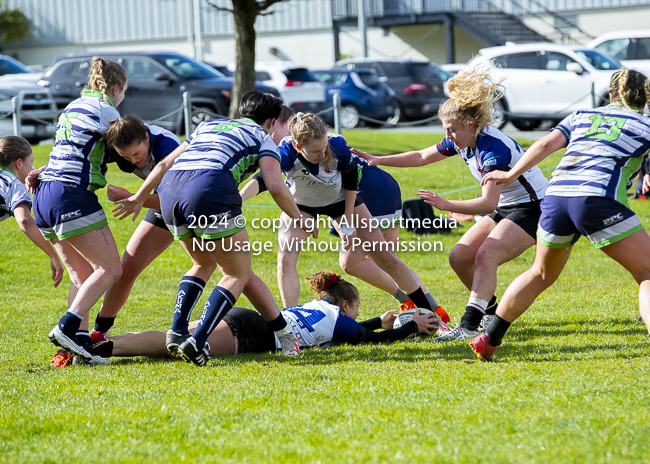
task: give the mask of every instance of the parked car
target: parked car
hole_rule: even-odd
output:
[[[350,70],[346,68],[336,68],[334,69],[312,71],[313,75],[325,85],[327,104],[328,108],[333,106],[333,95],[338,92],[341,99],[341,112],[340,116],[341,126],[345,129],[351,129],[358,126],[362,122],[360,115],[370,118],[390,122],[397,122],[400,116],[395,93],[386,84],[381,82],[373,70],[357,68]],[[334,122],[333,112],[328,112],[323,119],[332,126]]]
[[[118,108],[121,115],[136,115],[146,122],[153,123],[180,134],[183,128],[183,111],[177,111],[182,106],[183,92],[190,92],[193,106],[192,119],[193,126],[219,115],[227,115],[229,106],[232,87],[232,79],[226,78],[212,68],[205,64],[177,53],[167,52],[114,52],[98,54],[104,58],[118,62],[126,69],[128,76],[128,85],[127,96]],[[94,54],[73,54],[55,59],[54,63],[45,73],[39,84],[50,89],[58,107],[62,109],[79,96],[86,83]],[[260,90],[279,96],[278,92],[271,87],[259,86]]]
[[[291,62],[279,61],[277,62],[259,62],[255,64],[256,78],[265,85],[274,87],[280,94],[285,104],[295,111],[317,113],[326,109],[325,98],[325,87],[308,69]]]
[[[21,135],[33,144],[46,139],[53,138],[55,134],[58,111],[55,103],[49,91],[35,84],[17,79],[11,80],[9,75],[0,79],[0,114],[6,116],[0,120],[0,137],[14,134],[13,118],[11,114],[12,110],[12,97],[20,96],[22,102],[21,115]]]
[[[336,62],[337,66],[368,68],[375,70],[380,78],[395,92],[398,102],[402,119],[416,120],[423,119],[433,116],[437,111],[442,101],[446,98],[444,90],[444,82],[437,69],[431,63],[397,59],[347,59]]]
[[[468,66],[472,67],[480,64],[493,66],[492,77],[496,82],[501,82],[505,90],[505,96],[495,103],[495,119],[498,127],[502,127],[509,119],[519,130],[534,130],[545,120],[559,121],[576,110],[600,106],[608,102],[608,89],[611,75],[620,68],[620,64],[608,56],[596,50],[583,46],[573,46],[545,43],[538,44],[518,44],[482,49],[476,57],[469,62]]]
[[[632,30],[611,32],[600,36],[589,43],[588,46],[608,55],[619,61],[624,67],[644,73],[646,76],[650,76],[650,29],[643,30]]]
[[[32,70],[27,66],[15,59],[7,55],[0,55],[0,80],[6,76],[15,82],[20,81],[27,82],[31,84],[36,84],[41,77],[43,73],[42,71],[38,71]]]

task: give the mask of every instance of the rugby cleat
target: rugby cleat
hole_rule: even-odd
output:
[[[483,333],[474,338],[470,343],[470,346],[472,349],[481,360],[489,362],[493,360],[494,354],[498,346],[492,346],[490,337],[487,333]]]
[[[107,359],[97,355],[93,355],[91,359],[88,360],[79,356],[75,356],[72,365],[107,365],[112,363],[111,359]]]
[[[188,333],[184,333],[180,334],[170,329],[166,334],[166,346],[169,352],[174,356],[180,356],[179,349],[180,345],[192,336]]]
[[[400,308],[398,312],[401,313],[408,310],[417,308],[413,301],[409,299],[410,300],[408,300],[400,305]]]
[[[467,329],[460,326],[456,326],[455,328],[444,334],[434,339],[434,342],[447,342],[463,340],[469,338],[474,338],[479,335],[479,331],[472,331]]]
[[[446,311],[440,306],[438,306],[434,311],[445,324],[446,324],[450,321],[450,317]]]
[[[73,364],[74,355],[62,348],[57,351],[50,363],[52,367],[65,367]]]
[[[201,349],[197,348],[196,341],[193,337],[190,337],[178,346],[178,352],[186,361],[191,362],[198,366],[202,367],[206,365],[209,355],[210,347],[207,341]]]
[[[75,334],[67,334],[62,330],[60,325],[58,323],[52,330],[49,335],[50,342],[54,344],[88,360],[92,359],[93,355],[87,351],[84,347],[78,344]]]
[[[300,353],[300,345],[298,340],[292,332],[283,336],[278,336],[281,346],[282,355],[289,356],[298,356]]]
[[[493,315],[486,315],[488,314],[484,315],[477,329],[479,333],[484,333],[486,332],[488,327],[492,321],[497,316]]]
[[[111,340],[107,339],[104,333],[97,331],[93,331],[90,336],[92,344],[92,348],[95,354],[103,358],[108,358],[112,356],[113,343]]]

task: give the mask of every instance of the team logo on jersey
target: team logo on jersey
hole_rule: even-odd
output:
[[[324,169],[325,173],[330,174],[335,171],[334,170],[334,169],[330,167],[327,167]]]
[[[304,168],[301,171],[302,173],[306,175],[310,175],[310,171],[308,169]]]
[[[622,221],[624,218],[621,212],[617,214],[602,221],[605,226],[607,226],[617,222]]]

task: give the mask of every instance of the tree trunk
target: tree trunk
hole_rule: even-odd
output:
[[[239,109],[239,103],[244,92],[255,89],[255,54],[256,34],[254,26],[256,18],[258,14],[258,3],[254,0],[232,0],[235,33],[236,51],[236,68],[229,112],[229,118],[240,118]]]

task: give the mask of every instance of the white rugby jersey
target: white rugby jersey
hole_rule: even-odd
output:
[[[436,145],[438,152],[444,156],[451,156],[458,154],[466,164],[475,178],[480,181],[489,171],[502,170],[506,171],[513,167],[525,152],[514,140],[489,124],[480,133],[477,140],[475,149],[468,148],[458,149],[449,139],[445,138]],[[539,168],[535,166],[525,172],[516,180],[509,184],[504,185],[500,195],[498,206],[510,206],[540,200],[544,197],[548,185],[548,181]]]
[[[311,207],[322,207],[345,200],[345,192],[341,172],[349,168],[353,161],[349,150],[339,150],[339,139],[344,140],[340,136],[333,134],[328,134],[328,141],[332,156],[327,164],[323,159],[318,165],[310,163],[295,149],[290,136],[284,138],[278,147],[281,160],[281,168],[286,177],[286,183],[290,190],[296,204]]]
[[[328,345],[332,342],[336,323],[340,315],[340,308],[332,304],[325,300],[315,300],[308,303],[285,309],[281,313],[296,337],[299,341],[301,347],[323,347]]]
[[[55,143],[45,170],[39,176],[40,181],[61,181],[75,184],[82,188],[93,191],[106,185],[105,174],[106,170],[104,143],[102,134],[109,128],[108,122],[120,117],[119,113],[111,103],[104,100],[100,92],[84,90],[80,98],[70,103],[61,114],[57,127]]]
[[[0,222],[12,216],[15,208],[22,202],[27,202],[31,208],[32,199],[24,184],[21,183],[14,173],[10,169],[0,166]]]
[[[171,170],[229,170],[238,185],[259,168],[259,159],[265,156],[270,156],[279,161],[277,148],[269,134],[256,123],[248,118],[235,120],[225,119],[215,119],[202,122],[187,140],[189,147],[175,161]]]
[[[552,175],[547,194],[555,196],[573,197],[582,196],[598,196],[614,199],[628,206],[626,191],[639,170],[645,156],[650,149],[650,118],[636,112],[617,105],[609,105],[605,107],[578,111],[565,118],[557,127],[567,138],[568,144],[565,154]]]

